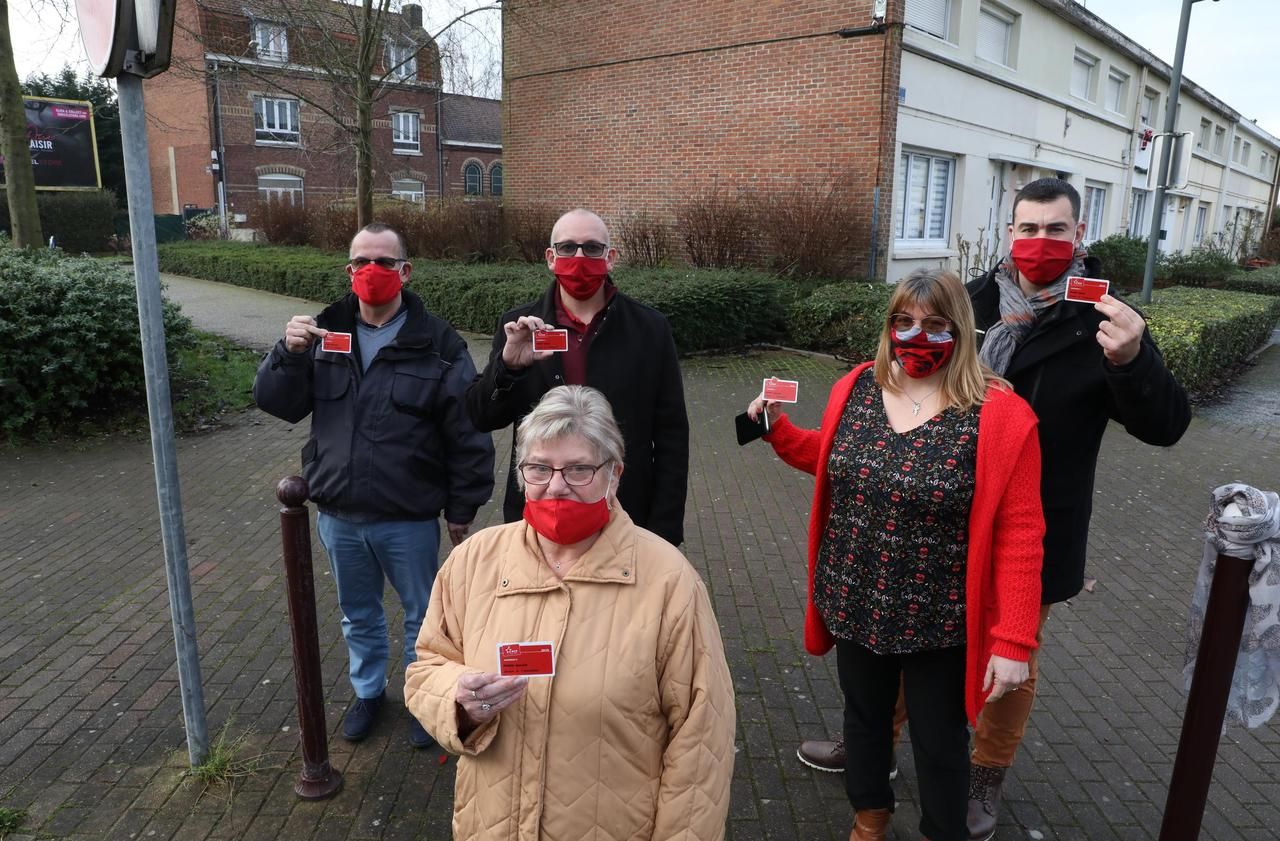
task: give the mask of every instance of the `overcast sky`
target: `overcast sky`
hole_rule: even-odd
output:
[[[1280,61],[1276,49],[1280,31],[1280,0],[1203,0],[1194,4],[1183,73],[1249,119],[1254,119],[1271,134],[1280,137]],[[18,72],[23,79],[31,72],[55,72],[67,61],[82,70],[85,66],[73,13],[69,21],[61,20],[56,10],[60,3],[43,0],[11,0],[9,7]],[[1086,7],[1167,62],[1173,62],[1181,0],[1085,0]],[[441,6],[441,0],[424,0],[428,12]],[[483,41],[496,49],[495,33]],[[456,4],[459,0],[448,0],[444,5]]]

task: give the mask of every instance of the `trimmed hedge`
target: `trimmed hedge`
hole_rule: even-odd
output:
[[[749,342],[781,340],[785,331],[783,294],[787,284],[762,273],[676,269],[619,268],[613,273],[620,290],[668,315],[678,348],[684,353],[740,346]],[[208,243],[188,242],[159,246],[160,270],[204,278],[323,302],[337,299],[350,288],[343,272],[344,255],[309,248],[268,246],[246,243]],[[437,261],[415,261],[410,288],[422,296],[428,308],[460,329],[491,333],[501,313],[543,295],[551,280],[545,266],[525,263],[477,264]]]
[[[1155,272],[1156,286],[1197,286],[1218,287],[1237,270],[1234,261],[1220,250],[1201,249],[1183,253],[1168,254],[1158,251]],[[1143,282],[1148,244],[1148,239],[1115,234],[1093,243],[1088,248],[1089,254],[1100,261],[1102,276],[1112,281],[1117,287],[1125,289],[1140,289]]]
[[[872,282],[830,284],[817,289],[808,297],[795,301],[788,307],[787,318],[788,333],[792,342],[799,347],[830,352],[858,360],[869,360],[875,357],[892,289],[891,285]]]
[[[1228,290],[1275,296],[1280,296],[1280,266],[1246,272],[1237,272],[1228,277],[1223,283],[1221,288]]]
[[[1241,292],[1172,286],[1158,291],[1150,304],[1141,305],[1149,327],[1169,368],[1184,387],[1191,391],[1201,390],[1215,382],[1266,340],[1280,319],[1280,298]]]
[[[37,192],[37,202],[42,231],[45,241],[52,236],[56,245],[68,253],[97,252],[108,250],[110,238],[115,234],[114,217],[117,208],[115,194],[106,190],[93,191]],[[0,188],[0,230],[10,231],[9,210],[4,190]]]
[[[43,250],[19,251],[0,245],[0,331],[7,339],[0,347],[0,400],[6,408],[0,416],[0,430],[6,437],[54,431],[67,422],[114,410],[119,403],[136,400],[145,393],[145,387],[134,279],[130,273],[108,262]],[[165,302],[164,318],[170,362],[178,349],[191,341],[191,324],[174,305]]]

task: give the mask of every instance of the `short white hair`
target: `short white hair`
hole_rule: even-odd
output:
[[[607,398],[598,389],[577,385],[557,386],[548,391],[530,413],[522,419],[517,429],[516,464],[523,464],[533,445],[580,435],[594,450],[599,461],[622,464],[624,456],[624,441]],[[523,478],[517,470],[517,481],[523,489]]]

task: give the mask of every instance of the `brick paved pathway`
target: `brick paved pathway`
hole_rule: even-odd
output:
[[[332,760],[347,776],[343,792],[329,802],[300,803],[291,792],[300,761],[274,484],[296,469],[306,431],[251,410],[218,431],[179,441],[178,452],[209,726],[245,741],[245,753],[262,754],[264,766],[229,794],[182,781],[186,758],[150,458],[145,439],[0,450],[0,804],[30,813],[21,833],[41,839],[448,839],[454,761],[408,748],[399,674],[392,676],[392,708],[371,738],[356,747],[334,738]],[[1180,446],[1158,451],[1110,430],[1099,475],[1090,570],[1099,580],[1095,590],[1055,609],[1047,630],[1041,700],[1006,792],[1008,808],[998,839],[1155,839],[1181,722],[1183,628],[1210,488],[1232,479],[1274,488],[1280,475],[1280,422],[1260,429],[1229,423],[1219,411],[1211,422],[1197,418]],[[781,464],[763,444],[737,448],[731,422],[766,373],[790,374],[804,383],[797,419],[815,424],[827,386],[844,368],[829,361],[778,352],[692,359],[684,364],[694,437],[685,550],[709,583],[735,678],[741,720],[730,823],[732,839],[844,839],[850,823],[839,776],[814,773],[793,758],[797,740],[836,731],[840,703],[832,660],[808,657],[801,647],[805,522],[812,481]],[[1256,731],[1230,730],[1223,742],[1202,839],[1273,841],[1280,826],[1280,721]],[[335,734],[350,695],[334,593],[317,543],[317,587],[329,726]],[[913,762],[904,747],[892,839],[917,839]],[[492,502],[481,515],[488,525],[499,516]]]

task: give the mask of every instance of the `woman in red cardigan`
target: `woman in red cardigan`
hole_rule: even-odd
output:
[[[960,279],[950,271],[921,268],[899,283],[892,295],[875,362],[861,365],[834,385],[819,430],[796,428],[776,404],[758,398],[747,408],[753,418],[767,411],[771,431],[766,437],[782,460],[817,477],[809,529],[809,580],[804,642],[809,653],[822,656],[834,646],[845,705],[846,789],[856,814],[850,841],[883,840],[895,800],[889,783],[894,705],[902,682],[921,797],[920,832],[933,841],[967,841],[968,729],[983,703],[1015,690],[1028,678],[1027,656],[1036,645],[1044,523],[1040,503],[1040,455],[1034,413],[1008,384],[978,363],[973,311]]]

